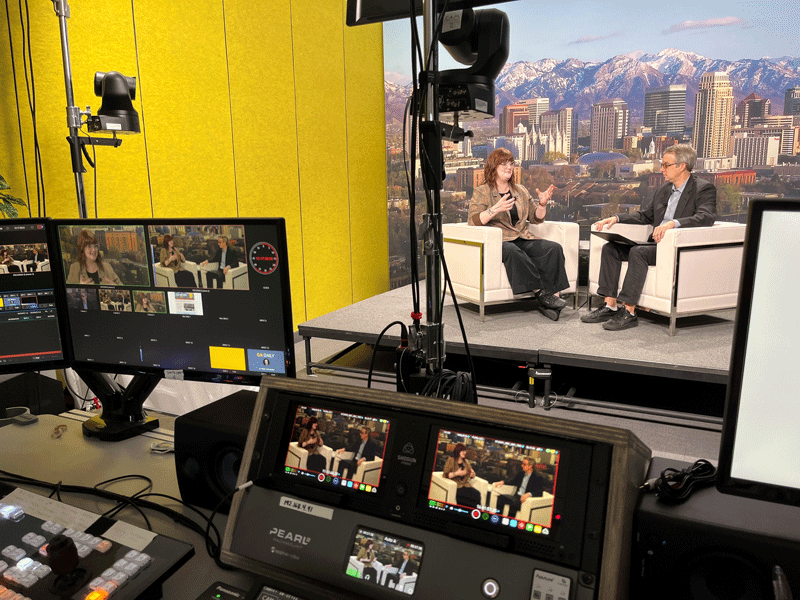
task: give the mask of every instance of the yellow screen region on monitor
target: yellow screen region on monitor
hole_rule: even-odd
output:
[[[245,349],[241,348],[223,347],[209,346],[210,367],[214,369],[246,371],[246,354]]]

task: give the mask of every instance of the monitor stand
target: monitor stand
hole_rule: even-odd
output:
[[[85,437],[95,437],[103,441],[121,441],[157,428],[160,422],[154,417],[148,417],[143,409],[144,402],[162,378],[162,374],[136,374],[126,387],[122,387],[107,374],[93,371],[76,370],[76,372],[97,397],[102,406],[102,414],[91,418],[83,423],[83,432]]]

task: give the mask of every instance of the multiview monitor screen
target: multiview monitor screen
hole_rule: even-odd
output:
[[[314,481],[333,490],[370,494],[376,494],[379,488],[387,439],[390,434],[391,423],[388,419],[367,415],[363,411],[352,412],[322,408],[318,406],[300,404],[295,408],[292,430],[285,456],[284,469],[287,475],[299,477],[305,484]]]
[[[63,321],[54,289],[56,273],[51,268],[50,257],[54,247],[46,219],[0,220],[0,322],[2,326],[0,337],[0,373],[7,373],[64,367],[65,357],[63,349]]]
[[[286,238],[284,219],[132,220],[55,220],[58,244],[57,261],[63,271],[73,365],[78,368],[117,373],[163,373],[167,378],[257,384],[262,375],[294,377],[295,369]]]
[[[776,300],[795,298],[800,294],[800,201],[756,200],[751,203],[733,345],[719,461],[718,489],[723,492],[800,506],[800,470],[795,459],[800,453],[800,414],[797,401],[800,378],[797,359],[800,348],[800,312],[781,309]]]
[[[435,452],[427,499],[429,508],[496,526],[498,531],[511,530],[549,537],[560,514],[553,514],[562,452],[559,449],[449,429],[438,429],[435,440]]]

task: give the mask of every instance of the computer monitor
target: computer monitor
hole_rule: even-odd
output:
[[[717,487],[721,492],[792,505],[800,506],[800,472],[795,459],[800,453],[800,415],[797,398],[800,380],[797,358],[800,351],[800,313],[792,307],[793,300],[800,296],[800,201],[757,200],[751,202],[744,252],[739,304],[737,311],[720,451]]]
[[[64,331],[64,320],[63,307],[55,293],[57,271],[51,270],[50,258],[55,247],[54,241],[46,219],[16,219],[0,221],[0,321],[2,328],[0,339],[0,374],[16,373],[60,368],[66,366],[66,357],[63,349]]]
[[[295,377],[295,363],[285,225],[283,218],[239,219],[194,219],[58,220],[54,222],[58,243],[57,262],[63,274],[63,293],[67,300],[68,336],[71,364],[103,403],[103,414],[84,423],[85,434],[110,440],[123,439],[158,426],[141,411],[144,400],[162,378],[248,385],[258,385],[262,376]],[[135,375],[133,380],[123,391],[101,373],[121,373]]]

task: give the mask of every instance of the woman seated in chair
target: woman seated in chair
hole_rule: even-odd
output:
[[[318,430],[319,423],[317,417],[310,417],[303,427],[298,440],[298,447],[308,450],[308,456],[306,464],[309,471],[322,472],[327,466],[327,460],[325,456],[319,453],[319,449],[324,443],[321,435]]]
[[[466,446],[461,443],[457,443],[453,449],[452,454],[447,460],[443,469],[442,476],[447,479],[455,481],[457,486],[456,495],[456,501],[458,505],[468,506],[474,508],[481,502],[481,495],[479,491],[471,486],[470,481],[476,474],[466,457]]]
[[[183,264],[186,260],[184,255],[180,250],[175,248],[173,235],[166,234],[163,239],[163,246],[160,251],[159,261],[163,267],[172,269],[175,274],[175,282],[178,287],[196,287],[197,285],[193,274],[184,268]]]
[[[489,155],[484,170],[484,184],[475,188],[469,208],[468,223],[477,226],[485,225],[499,227],[503,233],[502,258],[513,293],[517,294],[535,292],[540,312],[552,320],[558,320],[561,311],[567,303],[558,296],[559,292],[569,287],[565,266],[565,259],[562,247],[556,242],[535,237],[528,229],[528,223],[542,223],[545,219],[547,205],[555,189],[553,185],[543,192],[536,190],[538,200],[533,198],[526,188],[515,182],[513,154],[506,148],[498,148]]]

